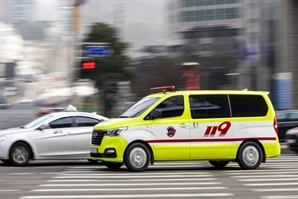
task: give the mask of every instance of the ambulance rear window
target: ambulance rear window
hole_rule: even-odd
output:
[[[231,105],[232,113],[232,117],[249,117],[266,116],[268,109],[267,105],[263,97],[259,95],[229,95]]]

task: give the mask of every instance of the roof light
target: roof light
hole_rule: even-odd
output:
[[[77,108],[72,105],[67,105],[69,106],[65,107],[65,111],[68,112],[74,112],[72,111],[76,112],[77,110]]]
[[[175,86],[166,86],[162,87],[158,87],[150,88],[150,92],[152,93],[163,92],[175,91]]]

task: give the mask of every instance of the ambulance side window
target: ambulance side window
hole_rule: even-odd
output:
[[[182,115],[184,111],[184,103],[183,96],[172,96],[174,97],[170,97],[159,104],[156,108],[156,109],[161,111],[161,118],[164,118],[177,117]]]
[[[230,113],[227,95],[190,95],[189,98],[190,105],[191,115],[193,119],[216,118],[221,118],[230,117]]]

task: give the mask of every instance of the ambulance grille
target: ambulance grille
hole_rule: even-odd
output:
[[[100,146],[101,143],[103,138],[106,133],[106,131],[93,131],[92,134],[92,138],[91,142],[93,146],[94,145]]]

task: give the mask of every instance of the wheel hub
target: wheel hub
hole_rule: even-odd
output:
[[[28,160],[29,156],[29,154],[25,148],[21,146],[17,147],[14,151],[12,156],[14,161],[20,164],[24,163]]]
[[[246,164],[250,166],[253,166],[258,162],[259,158],[259,154],[257,149],[253,146],[250,146],[244,149],[246,150],[243,151],[243,155],[244,159],[243,159]]]
[[[134,167],[140,168],[144,166],[146,162],[147,156],[145,151],[141,148],[135,148],[131,151],[130,156],[130,160],[133,166],[136,166]]]

